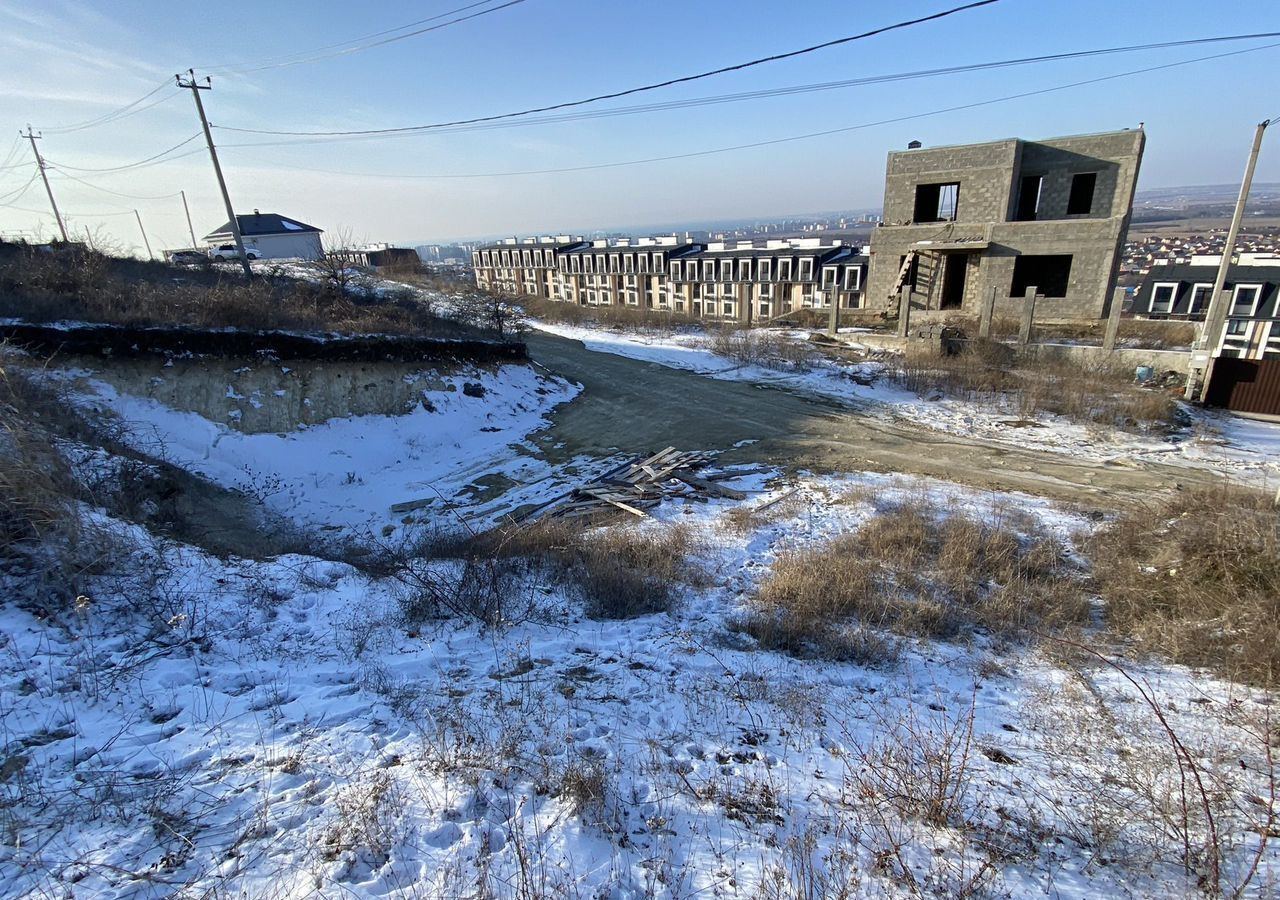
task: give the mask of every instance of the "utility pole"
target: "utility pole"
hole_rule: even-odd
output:
[[[42,138],[42,135],[34,133],[29,123],[26,134],[18,133],[30,141],[40,175],[42,179],[60,232],[64,243],[70,243],[64,223],[57,206],[46,172],[45,164],[36,145],[36,140]]]
[[[1210,297],[1210,305],[1194,349],[1192,366],[1190,370],[1187,395],[1192,400],[1205,401],[1213,365],[1212,354],[1220,340],[1228,310],[1228,302],[1225,296],[1225,285],[1234,253],[1239,231],[1245,211],[1264,133],[1272,120],[1265,120],[1257,125],[1244,176],[1224,246],[1222,256]],[[1195,355],[1203,354],[1204,362],[1199,382],[1194,381],[1198,370],[1195,366]]]
[[[134,209],[135,214],[144,242],[150,260],[154,261],[155,257],[150,245],[149,241],[141,220],[140,215],[137,209]]]
[[[247,278],[252,278],[252,270],[244,246],[237,218],[229,196],[201,99],[199,91],[211,89],[211,81],[207,75],[204,84],[198,83],[193,70],[188,69],[189,78],[185,83],[180,75],[174,75],[178,87],[191,90],[199,116],[227,214],[241,264]]]
[[[185,190],[179,190],[182,200],[191,239],[191,247],[193,250],[197,249],[197,244],[192,226],[189,208],[185,194]]]

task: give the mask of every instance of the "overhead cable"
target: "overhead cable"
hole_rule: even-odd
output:
[[[140,167],[158,160],[202,136],[202,132],[198,132],[167,149],[145,159],[119,166],[103,168],[89,168],[73,166],[63,163],[47,160],[53,167],[63,170],[71,170],[79,172],[98,173],[107,173],[123,171]]]
[[[170,86],[170,82],[165,81],[141,97],[123,106],[104,114],[82,122],[58,126],[47,126],[42,129],[46,132],[52,134],[68,133],[95,127],[123,118],[170,99],[168,95],[145,107],[137,108],[143,103],[161,91]]]
[[[701,157],[822,137],[924,118],[1073,89],[1127,77],[1143,74],[1280,47],[1280,42],[1266,45],[1127,71],[1009,95],[864,123],[712,149],[623,161],[521,171],[439,174],[358,172],[299,167],[291,164],[289,169],[355,177],[418,179],[456,179],[512,177],[575,172],[622,167]]]
[[[1223,42],[1280,37],[1280,31],[1103,48],[887,74],[835,81],[799,85],[611,108],[470,124],[425,126],[448,134],[545,124],[554,124],[697,107],[911,80],[1067,60]],[[224,146],[285,146],[320,141],[328,142],[410,136],[419,132],[361,134],[342,137],[322,137],[230,144]],[[261,133],[255,130],[222,126],[225,131]]]
[[[937,20],[966,11],[1000,2],[1000,0],[976,0],[969,3],[926,16],[900,22],[795,50],[775,54],[691,75],[668,79],[623,90],[501,114],[458,120],[450,122],[388,128],[338,131],[294,131],[255,129],[226,129],[258,134],[312,136],[333,136],[383,134],[418,131],[451,126],[473,124],[528,115],[584,105],[686,83],[791,58]]]
[[[507,2],[437,24],[374,41],[297,59],[238,67],[209,67],[210,71],[222,71],[228,74],[243,74],[304,64],[359,52],[442,29],[523,3],[526,0],[507,0]],[[428,22],[481,5],[481,3],[473,3],[466,6],[414,23]],[[401,29],[391,29],[368,37],[374,37]]]

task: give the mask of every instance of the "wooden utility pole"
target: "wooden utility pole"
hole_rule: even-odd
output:
[[[204,84],[198,83],[193,70],[188,69],[189,78],[185,83],[180,75],[174,75],[178,87],[191,90],[199,116],[227,214],[237,250],[246,277],[252,278],[252,270],[245,249],[237,218],[229,196],[201,99],[199,91],[211,89],[211,80],[206,76]]]
[[[179,190],[182,200],[191,239],[191,247],[193,250],[197,249],[197,246],[187,201],[185,194],[185,190]]]
[[[142,223],[138,210],[134,208],[135,215],[144,241],[144,245],[148,253],[148,256],[150,260],[154,261],[155,257],[150,245],[149,240]]]
[[[1212,354],[1220,341],[1221,333],[1226,321],[1229,305],[1225,290],[1225,285],[1234,253],[1239,231],[1245,211],[1264,133],[1272,120],[1265,120],[1257,125],[1243,180],[1223,249],[1223,253],[1210,297],[1210,305],[1194,349],[1208,355],[1199,384],[1195,383],[1196,368],[1190,370],[1187,394],[1189,399],[1204,401],[1206,395],[1213,364]]]
[[[64,243],[69,243],[68,235],[47,177],[45,164],[36,144],[36,140],[43,136],[34,132],[28,123],[26,135],[21,135],[30,141],[40,175],[42,179],[61,235]]]

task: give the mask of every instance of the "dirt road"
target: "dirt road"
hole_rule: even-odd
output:
[[[731,463],[761,463],[818,472],[861,471],[898,472],[931,476],[987,489],[1023,491],[1062,500],[1112,507],[1139,496],[1211,480],[1210,472],[1155,464],[1118,465],[1077,460],[1067,455],[1039,452],[922,429],[831,401],[816,400],[772,387],[712,379],[656,364],[588,350],[579,342],[541,333],[528,335],[529,354],[538,363],[585,386],[581,395],[553,413],[553,427],[534,437],[547,457],[557,463],[581,454],[640,453],[665,447],[723,450],[722,460]]]

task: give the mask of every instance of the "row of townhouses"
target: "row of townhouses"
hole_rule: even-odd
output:
[[[763,242],[682,243],[673,237],[606,242],[558,238],[514,239],[478,248],[471,257],[479,287],[585,305],[629,305],[756,323],[807,308],[893,310],[905,299],[913,310],[974,313],[992,296],[1000,313],[1016,309],[1030,289],[1040,298],[1041,316],[1061,318],[1097,318],[1107,313],[1124,243],[1145,140],[1141,128],[1033,142],[1017,139],[926,149],[916,144],[887,156],[883,222],[874,230],[867,255],[854,247],[814,238]]]
[[[513,239],[475,249],[472,260],[479,288],[588,306],[612,305],[660,310],[706,318],[757,323],[805,309],[857,309],[863,305],[867,258],[854,246],[815,239],[686,243],[673,236],[635,239],[587,241],[565,236]]]
[[[1226,324],[1213,354],[1220,357],[1263,360],[1280,360],[1280,254],[1244,252],[1234,257],[1224,285],[1227,295]],[[1199,320],[1205,319],[1222,256],[1205,254],[1171,260],[1156,261],[1135,294],[1132,305],[1133,313],[1147,318]]]

